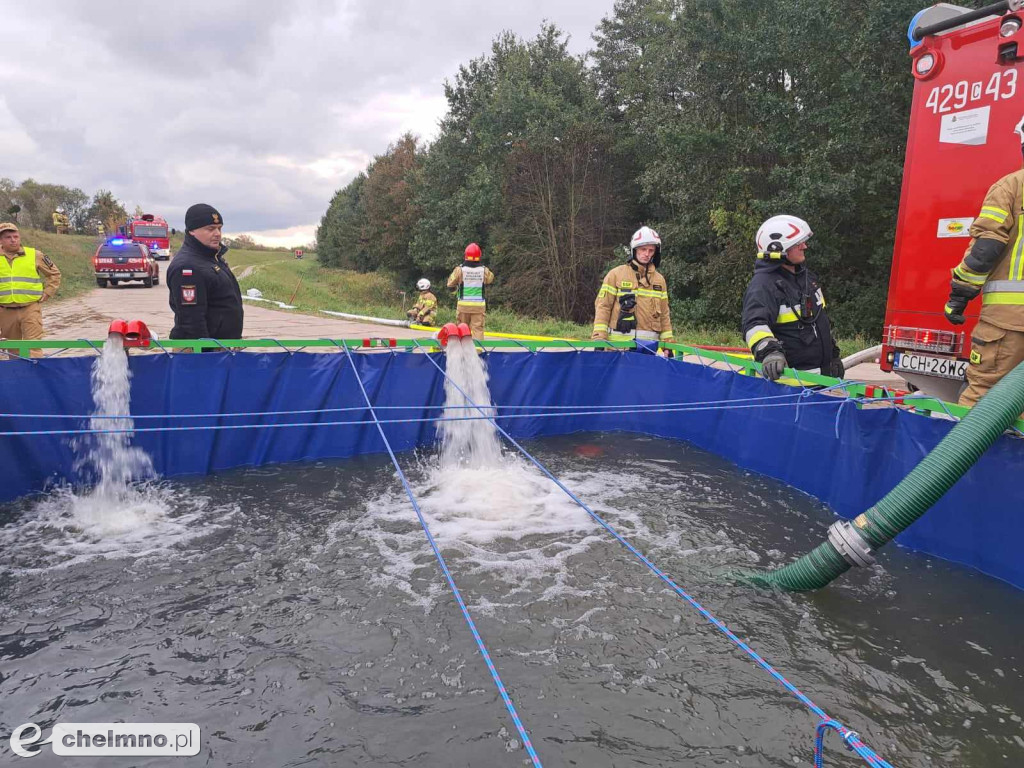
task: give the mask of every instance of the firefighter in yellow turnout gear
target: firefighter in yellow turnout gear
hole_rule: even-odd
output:
[[[969,302],[980,294],[982,305],[979,321],[972,335],[970,363],[967,369],[967,387],[961,395],[959,405],[972,406],[1004,376],[1024,360],[1024,212],[1024,170],[1019,170],[998,180],[988,191],[979,214],[969,230],[972,239],[963,259],[952,271],[951,292],[944,310],[948,320],[956,326],[965,322],[964,313]],[[1024,118],[1015,128],[1024,149]]]
[[[611,270],[605,277],[595,301],[595,316],[592,335],[592,340],[631,341],[635,339],[668,343],[675,341],[671,323],[666,279],[657,271],[661,258],[661,239],[653,229],[643,226],[633,235],[630,245],[630,258],[628,262]]]
[[[55,296],[61,281],[61,273],[51,260],[39,250],[22,246],[19,229],[12,223],[0,223],[0,338],[16,340],[34,340],[43,338],[42,314],[40,304]],[[32,357],[41,356],[41,350],[32,350]],[[12,348],[8,354],[17,354]]]
[[[417,303],[407,311],[408,318],[414,323],[431,326],[435,325],[437,306],[437,298],[430,290],[431,286],[430,281],[424,278],[418,281],[416,286],[420,293]]]
[[[457,322],[467,324],[472,332],[473,339],[480,342],[484,341],[486,308],[485,287],[493,284],[495,278],[491,270],[481,263],[482,253],[478,244],[470,243],[465,250],[463,264],[455,268],[447,280],[447,288],[457,292]]]

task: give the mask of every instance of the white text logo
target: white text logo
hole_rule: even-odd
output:
[[[34,757],[40,753],[42,745],[50,743],[55,754],[82,756],[195,756],[200,751],[200,730],[198,725],[190,723],[57,723],[48,739],[41,739],[42,729],[34,723],[26,723],[16,729],[10,739],[11,749],[20,757]]]

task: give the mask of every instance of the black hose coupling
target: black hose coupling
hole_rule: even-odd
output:
[[[874,550],[868,542],[850,522],[844,520],[833,523],[828,530],[828,541],[835,549],[852,567],[867,567],[873,565],[876,561],[873,555]]]

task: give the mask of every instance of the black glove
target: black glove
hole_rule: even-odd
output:
[[[842,379],[845,375],[845,367],[841,358],[836,357],[832,359],[829,370],[829,375],[834,378]]]
[[[965,321],[964,313],[968,304],[968,300],[964,298],[951,296],[944,307],[944,313],[948,321],[955,325],[962,325]]]
[[[782,351],[774,350],[767,354],[762,361],[762,373],[764,377],[772,381],[778,380],[782,375],[784,370],[788,364],[785,356]]]
[[[962,325],[965,321],[964,313],[969,302],[979,294],[981,288],[971,286],[954,279],[951,283],[950,296],[944,308],[944,313],[949,322],[955,325]]]

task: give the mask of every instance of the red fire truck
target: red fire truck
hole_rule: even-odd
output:
[[[169,260],[171,256],[169,240],[169,231],[167,222],[162,218],[149,214],[142,214],[141,216],[133,217],[125,227],[125,235],[133,242],[145,244],[153,257],[158,260]]]
[[[966,325],[953,326],[942,313],[949,293],[951,270],[961,260],[969,242],[969,229],[990,186],[1001,177],[1022,167],[1021,142],[1013,131],[1024,112],[1024,13],[1019,13],[1024,0],[1009,0],[974,11],[942,2],[917,14],[910,26],[911,68],[915,83],[885,322],[881,368],[896,372],[915,388],[948,401],[956,402],[970,355],[970,335],[981,307],[980,297],[969,305]]]

